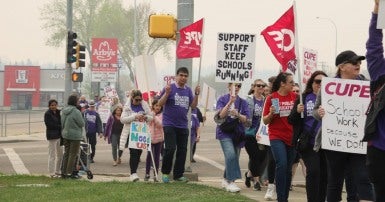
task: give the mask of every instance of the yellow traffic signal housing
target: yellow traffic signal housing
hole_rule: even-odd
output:
[[[85,67],[85,46],[78,44],[77,43],[76,50],[76,69],[80,67]]]
[[[149,16],[148,33],[150,37],[157,38],[175,38],[176,34],[177,25],[177,21],[173,16],[169,15],[161,15],[153,14]]]
[[[83,73],[79,72],[73,72],[72,75],[72,81],[75,82],[82,82],[83,80]]]

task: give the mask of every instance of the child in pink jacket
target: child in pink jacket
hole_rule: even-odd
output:
[[[163,127],[162,122],[162,107],[157,104],[159,100],[154,100],[152,103],[152,111],[154,114],[154,119],[149,123],[151,134],[151,149],[154,159],[155,167],[154,167],[152,162],[151,155],[149,152],[147,153],[146,164],[146,174],[144,180],[148,181],[150,177],[150,170],[152,166],[154,170],[154,181],[158,181],[157,180],[155,176],[155,172],[158,173],[160,158],[161,151],[164,139]]]

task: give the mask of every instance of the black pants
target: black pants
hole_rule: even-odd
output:
[[[366,155],[326,150],[325,149],[325,153],[327,162],[328,176],[327,197],[327,201],[333,202],[336,201],[342,201],[341,197],[343,182],[347,168],[350,168],[354,179],[354,184],[357,189],[358,199],[361,200],[374,200],[374,195],[372,186],[369,179],[368,170],[365,164],[366,160]]]
[[[96,146],[97,142],[96,133],[88,133],[86,134],[88,141],[89,145],[90,143],[91,148],[90,153],[91,151],[90,158],[90,159],[94,159],[94,158],[96,151]]]
[[[249,157],[248,168],[250,171],[253,177],[257,177],[261,176],[263,172],[267,162],[267,154],[266,150],[260,150],[257,142],[254,136],[246,136],[245,142],[245,146],[246,152],[247,152]]]
[[[307,201],[316,202],[324,202],[326,198],[327,178],[327,171],[326,160],[324,150],[320,150],[319,152],[315,152],[311,147],[300,153],[306,167],[306,185]]]
[[[136,173],[137,173],[137,169],[139,164],[141,153],[142,155],[142,150],[140,149],[135,149],[131,148],[129,149],[130,151],[130,159],[129,161],[131,174]]]
[[[162,168],[161,170],[163,174],[168,174],[171,172],[172,168],[174,154],[176,151],[176,156],[175,163],[173,171],[173,179],[177,179],[183,176],[185,169],[184,167],[185,165],[187,151],[188,135],[188,129],[172,127],[170,126],[163,127],[164,131],[164,142],[165,146],[164,151],[162,163]]]
[[[384,174],[385,168],[385,151],[376,148],[370,145],[367,149],[367,166],[369,171],[369,175],[370,179],[374,186],[375,192],[376,201],[381,202],[385,201],[385,172]]]

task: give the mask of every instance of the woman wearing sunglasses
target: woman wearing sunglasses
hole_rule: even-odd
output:
[[[326,201],[341,201],[342,188],[345,174],[347,174],[347,180],[353,180],[353,188],[347,187],[348,196],[356,197],[352,200],[374,201],[374,195],[372,186],[370,183],[366,163],[366,154],[360,154],[328,150],[324,151],[326,158],[328,174],[327,194]],[[359,80],[365,80],[364,76],[360,74],[361,61],[366,59],[364,56],[360,56],[352,51],[348,50],[342,52],[336,57],[335,64],[337,68],[336,78]],[[321,104],[321,93],[318,94],[313,111],[314,118],[318,120],[322,120],[322,118],[325,114],[325,110]],[[317,152],[320,147],[322,135],[322,130],[320,129],[316,137],[314,148]],[[353,194],[351,192],[356,190],[358,192]]]
[[[239,192],[241,189],[233,182],[237,179],[241,179],[241,172],[239,162],[240,149],[244,146],[243,138],[245,129],[243,125],[249,117],[249,111],[247,101],[239,97],[238,94],[241,87],[241,83],[229,83],[228,86],[229,93],[220,97],[217,102],[217,112],[214,118],[217,124],[216,133],[216,137],[220,142],[221,147],[224,154],[225,160],[225,165],[224,178],[222,182],[222,187],[231,192]],[[230,123],[234,123],[233,127],[229,127],[234,130],[228,130],[221,126],[223,126]]]
[[[317,152],[313,150],[316,134],[322,123],[314,119],[313,114],[313,108],[316,101],[318,91],[320,90],[322,78],[328,76],[322,71],[315,71],[308,80],[304,91],[301,96],[302,96],[303,104],[299,104],[299,99],[297,99],[291,112],[288,118],[289,123],[293,125],[293,137],[298,137],[300,132],[306,131],[310,135],[309,142],[307,142],[307,147],[303,150],[299,152],[306,166],[306,187],[307,201],[311,201],[318,202],[325,201],[326,195],[327,175],[325,154],[324,156],[324,149]],[[303,113],[305,117],[301,118],[301,113]]]
[[[132,90],[129,98],[123,108],[123,111],[121,116],[120,121],[124,124],[120,140],[119,146],[120,150],[124,150],[124,146],[126,145],[130,131],[130,126],[131,122],[135,121],[144,122],[150,122],[153,118],[150,107],[148,106],[147,102],[143,101],[142,94],[140,90]],[[131,181],[135,182],[139,180],[137,173],[137,169],[142,151],[143,150],[139,149],[130,148],[130,161],[129,159],[130,169],[131,173],[130,178]]]

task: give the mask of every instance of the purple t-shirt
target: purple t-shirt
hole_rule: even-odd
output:
[[[192,92],[190,88],[186,86],[182,88],[177,87],[175,83],[171,85],[171,92],[163,108],[163,121],[162,119],[163,126],[170,126],[178,128],[183,128],[187,129],[188,127],[188,118],[187,116],[188,110],[193,100],[193,96]],[[164,88],[161,93],[162,97],[165,92]]]
[[[140,112],[144,113],[144,110],[141,104],[139,105],[135,105],[131,103],[131,110],[137,113]]]
[[[241,114],[247,116],[245,117],[250,117],[250,115],[247,101],[237,96],[237,98],[234,104],[235,109],[238,109],[240,113]],[[217,111],[221,110],[224,106],[226,106],[230,99],[230,94],[227,94],[220,97],[217,102],[217,108],[216,106]],[[219,127],[219,124],[216,128],[216,139],[220,139],[219,140],[226,138],[231,138],[235,135],[222,132]],[[240,124],[237,126],[244,130],[244,128],[243,124]],[[226,121],[230,121],[232,119],[229,115],[226,119]]]
[[[254,107],[254,111],[249,113],[253,115],[252,120],[252,124],[251,128],[256,128],[258,130],[260,123],[262,115],[264,100],[265,99],[259,100],[258,100],[253,96]]]
[[[314,108],[317,96],[317,95],[313,93],[308,93],[310,94],[307,94],[303,102],[304,102],[304,116],[305,114],[304,123],[304,130],[306,131],[310,131],[312,127],[315,120],[313,116],[313,108]],[[315,137],[318,131],[321,126],[322,122],[320,121],[318,121],[318,123],[313,132],[311,135],[310,142],[313,146],[314,145],[315,139]]]

